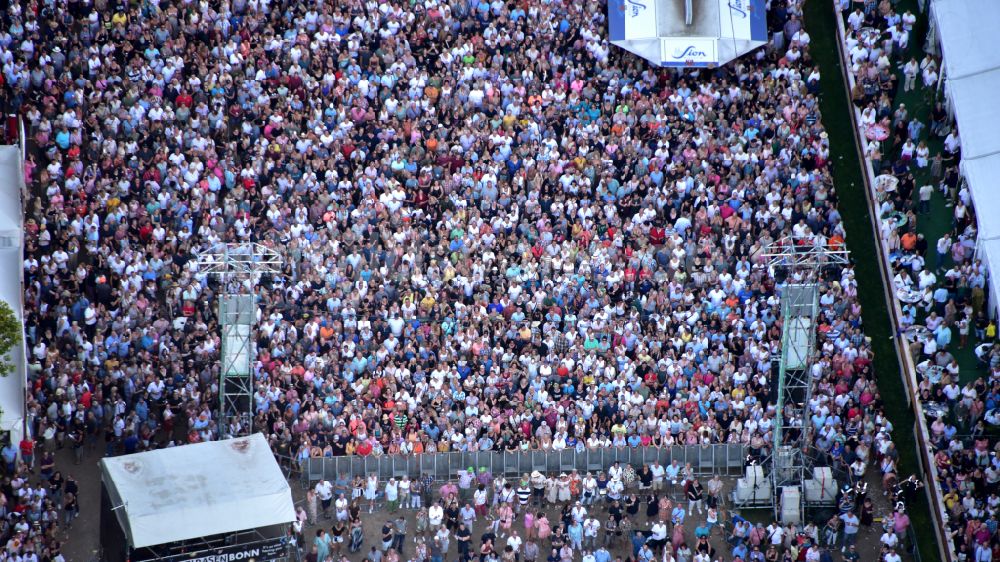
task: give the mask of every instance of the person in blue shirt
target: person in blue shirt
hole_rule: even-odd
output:
[[[8,473],[12,473],[14,472],[17,454],[16,448],[11,443],[7,443],[0,451],[0,453],[6,466]]]
[[[610,562],[612,558],[610,552],[605,548],[607,547],[602,546],[593,553],[596,562]]]

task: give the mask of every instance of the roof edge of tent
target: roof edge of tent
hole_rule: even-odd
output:
[[[116,516],[132,548],[142,548],[204,537],[292,523],[295,519],[295,509],[290,486],[273,457],[270,447],[262,435],[258,433],[247,437],[194,444],[102,459],[102,476],[116,506]],[[202,503],[194,502],[182,503],[175,506],[161,505],[150,511],[148,502],[139,502],[139,512],[129,512],[127,490],[123,493],[121,482],[132,488],[133,497],[138,495],[143,483],[128,479],[128,475],[145,466],[156,466],[160,472],[169,472],[171,463],[188,462],[191,455],[204,456],[207,461],[225,461],[233,454],[222,447],[249,450],[253,454],[243,462],[252,462],[265,453],[273,466],[261,465],[258,484],[270,484],[262,488],[243,478],[237,462],[220,469],[207,463],[215,477],[223,479],[223,486],[232,486],[245,492],[245,496],[216,497]],[[200,521],[190,521],[190,512],[198,509],[208,512],[208,516]],[[173,453],[182,451],[186,454],[172,460],[166,459]],[[189,517],[187,528],[175,523]],[[234,518],[226,518],[227,511],[233,513]],[[219,525],[211,526],[208,521],[218,521]],[[191,475],[187,473],[178,475],[178,479]],[[207,449],[203,454],[195,449]]]

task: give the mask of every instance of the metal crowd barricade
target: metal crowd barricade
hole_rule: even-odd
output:
[[[432,453],[416,455],[348,456],[312,458],[305,461],[301,472],[304,486],[309,486],[320,479],[335,480],[339,474],[353,475],[376,473],[381,480],[406,475],[413,477],[430,476],[436,480],[448,480],[456,478],[458,471],[472,466],[477,472],[482,466],[495,475],[515,476],[532,472],[555,473],[572,471],[587,472],[607,471],[615,462],[639,467],[657,461],[666,466],[675,460],[682,466],[689,464],[697,476],[718,475],[735,476],[742,475],[747,446],[740,444],[712,444],[707,445],[678,445],[667,448],[631,447],[551,451],[498,452],[493,451]]]

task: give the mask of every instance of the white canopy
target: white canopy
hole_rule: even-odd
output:
[[[1000,127],[1000,110],[993,99],[1000,90],[1000,67],[957,79],[947,77],[946,92],[954,111],[961,142],[963,160],[975,159],[1000,153],[1000,137],[997,133]],[[946,73],[951,63],[946,63]],[[1000,2],[996,8],[1000,12]]]
[[[991,48],[991,42],[984,39],[993,36],[1000,27],[1000,4],[994,0],[934,0],[931,6],[932,18],[943,60],[943,75],[946,80],[946,94],[954,111],[962,144],[962,156],[964,160],[975,159],[1000,152],[1000,137],[996,133],[1000,124],[1000,112],[992,101],[1000,85],[1000,49]]]
[[[1000,50],[993,48],[991,42],[986,39],[994,36],[1000,27],[1000,11],[995,0],[934,0],[931,8],[934,22],[940,41],[942,53],[946,61],[949,78],[957,80],[981,72],[1000,67]]]
[[[980,217],[978,224],[978,237],[981,244],[983,241],[1000,239],[1000,221],[995,219],[1000,216],[1000,189],[993,187],[1000,176],[1000,153],[975,159],[964,159],[961,163],[961,171],[969,186],[977,216]]]
[[[1000,26],[1000,3],[995,0],[934,0],[931,6],[932,18],[943,59],[943,72],[946,82],[945,91],[954,113],[961,144],[961,169],[971,193],[978,220],[978,252],[993,272],[989,280],[993,307],[1000,305],[1000,224],[994,217],[1000,217],[1000,191],[994,186],[1000,173],[1000,111],[993,100],[1000,89],[1000,52],[986,38],[995,36]]]
[[[255,434],[249,437],[180,446],[102,460],[102,481],[107,489],[118,519],[132,549],[276,525],[291,523],[296,517],[290,487],[262,434]]]
[[[23,430],[26,379],[25,350],[23,342],[23,301],[22,286],[23,264],[23,221],[21,196],[24,186],[20,148],[16,146],[0,146],[0,266],[5,272],[0,278],[0,299],[8,303],[22,325],[22,344],[14,347],[9,354],[15,369],[7,377],[0,377],[0,429],[11,432],[11,439],[14,444],[20,441]]]
[[[978,252],[978,256],[982,258],[989,269],[991,273],[1000,271],[1000,240],[984,241],[980,240]],[[988,288],[990,292],[988,296],[993,308],[996,309],[1000,300],[1000,285],[993,281],[993,277],[991,274],[991,281]]]

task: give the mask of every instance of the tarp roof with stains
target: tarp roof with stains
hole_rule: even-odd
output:
[[[101,461],[102,477],[119,521],[132,548],[140,548],[203,537],[290,523],[296,518],[290,487],[262,434],[255,434],[249,437],[187,445],[105,459]]]

